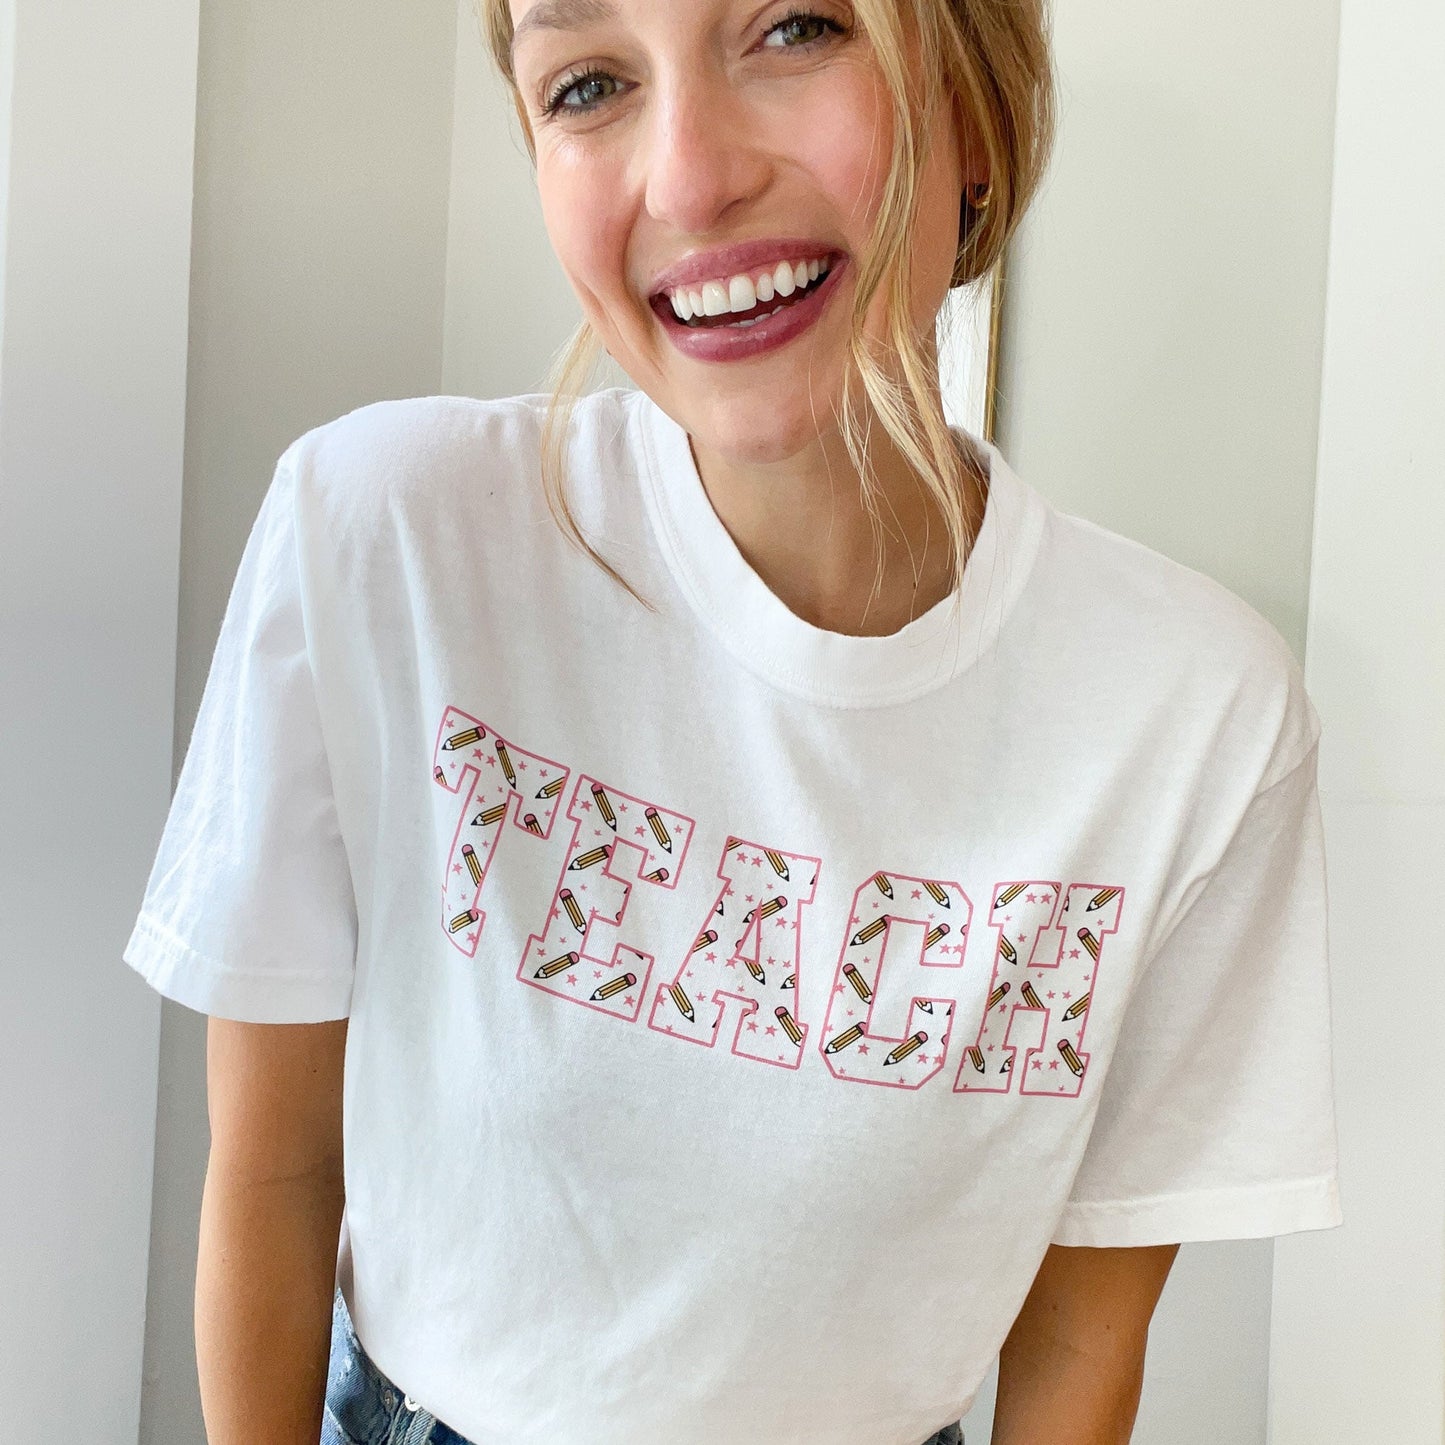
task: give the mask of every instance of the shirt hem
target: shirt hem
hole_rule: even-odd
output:
[[[274,974],[239,969],[222,963],[190,946],[154,917],[143,913],[138,918],[121,958],[160,994],[197,1012],[241,1022],[270,1023],[303,1023],[332,1021],[350,1016],[352,979],[325,972]]]
[[[1068,1246],[1116,1247],[1272,1237],[1297,1232],[1333,1228],[1343,1223],[1336,1171],[1302,1180],[1156,1196],[1133,1201],[1078,1202],[1064,1206],[1050,1242]]]

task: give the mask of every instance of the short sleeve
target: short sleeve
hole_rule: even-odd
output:
[[[345,1017],[349,1011],[357,932],[355,897],[333,795],[303,614],[292,451],[279,462],[240,559],[192,734],[136,921],[122,957],[159,992],[197,1011],[249,1022],[314,1022]]]
[[[1338,1225],[1343,1221],[1338,1198],[1328,965],[1324,838],[1317,784],[1317,738],[1297,765],[1253,795],[1217,864],[1143,967],[1103,1080],[1097,1118],[1052,1241],[1063,1245],[1132,1246],[1203,1240],[1265,1237]]]

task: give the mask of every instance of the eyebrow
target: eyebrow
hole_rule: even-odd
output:
[[[514,54],[520,39],[530,32],[544,29],[574,30],[615,18],[617,11],[607,0],[537,0],[516,25],[513,32],[511,46]]]

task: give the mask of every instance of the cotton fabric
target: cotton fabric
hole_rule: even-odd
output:
[[[985,444],[987,511],[958,592],[888,637],[835,635],[792,614],[754,572],[713,510],[682,427],[642,393],[610,388],[580,402],[569,433],[568,496],[589,539],[654,605],[642,608],[566,539],[545,507],[538,467],[545,397],[408,399],[369,405],[299,437],[281,457],[241,560],[193,734],[125,959],[159,990],[199,1011],[261,1023],[349,1018],[345,1084],[346,1217],[339,1280],[358,1338],[384,1375],[476,1445],[672,1445],[913,1445],[966,1413],[1050,1244],[1128,1246],[1324,1229],[1340,1222],[1331,1073],[1324,850],[1316,780],[1319,722],[1290,649],[1257,611],[1204,575],[1050,504]]]

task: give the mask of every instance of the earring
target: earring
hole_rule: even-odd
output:
[[[991,183],[986,182],[965,188],[965,202],[972,210],[979,211],[986,210],[992,201]]]

